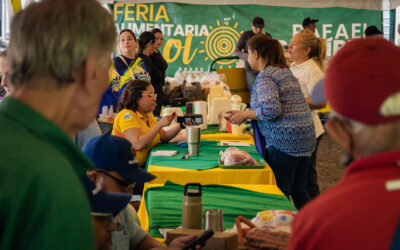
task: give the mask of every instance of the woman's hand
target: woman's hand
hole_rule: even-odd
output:
[[[165,115],[167,116],[163,116],[158,122],[162,128],[163,127],[169,126],[174,118],[170,115]]]
[[[182,129],[187,127],[188,126],[194,126],[198,125],[193,119],[189,119],[187,123],[183,122],[185,123],[181,123],[181,127]]]
[[[230,110],[226,112],[226,116],[224,118],[229,121],[231,121],[232,116],[236,114],[236,113],[240,111],[232,110]]]
[[[227,112],[228,116],[224,117],[228,120],[233,124],[238,125],[242,124],[247,118],[246,111],[238,111],[232,110]]]
[[[290,236],[290,233],[279,231],[275,229],[261,228],[253,228],[246,234],[245,241],[245,245],[247,245],[259,249],[285,249],[287,248]]]

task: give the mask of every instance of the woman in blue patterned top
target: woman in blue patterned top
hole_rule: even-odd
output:
[[[234,124],[241,124],[247,119],[257,120],[260,131],[265,138],[266,147],[264,151],[264,156],[274,173],[278,187],[287,196],[291,195],[295,205],[299,209],[311,199],[306,188],[306,178],[308,170],[308,163],[315,146],[315,134],[314,125],[310,110],[301,89],[300,85],[289,69],[280,44],[278,40],[270,38],[264,35],[258,35],[248,40],[249,56],[248,62],[253,69],[259,71],[251,95],[251,110],[243,111],[229,111],[228,119]]]

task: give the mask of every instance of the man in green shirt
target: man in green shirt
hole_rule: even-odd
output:
[[[0,165],[0,249],[75,249],[94,249],[95,245],[88,199],[80,180],[92,165],[73,143],[70,138],[78,131],[84,129],[95,117],[101,96],[108,84],[108,73],[111,63],[110,55],[114,47],[116,30],[111,15],[95,0],[45,0],[32,4],[16,14],[11,23],[11,31],[10,44],[7,50],[7,59],[10,65],[8,84],[12,87],[9,94],[0,104],[0,149],[2,161]]]

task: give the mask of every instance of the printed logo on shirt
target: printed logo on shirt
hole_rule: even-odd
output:
[[[124,116],[124,120],[131,120],[132,118],[132,117],[131,113],[127,112],[129,113],[125,113]]]

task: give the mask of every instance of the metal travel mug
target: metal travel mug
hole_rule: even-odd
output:
[[[223,214],[222,210],[218,209],[206,209],[204,212],[204,230],[212,230],[215,232],[222,232],[223,230]]]
[[[184,187],[184,198],[182,206],[182,228],[197,229],[201,229],[202,223],[202,200],[201,183],[187,183]],[[197,187],[197,189],[189,189],[189,187]]]
[[[199,154],[200,136],[200,127],[198,126],[188,126],[186,129],[187,137],[188,151],[188,155],[191,156],[198,156]]]

